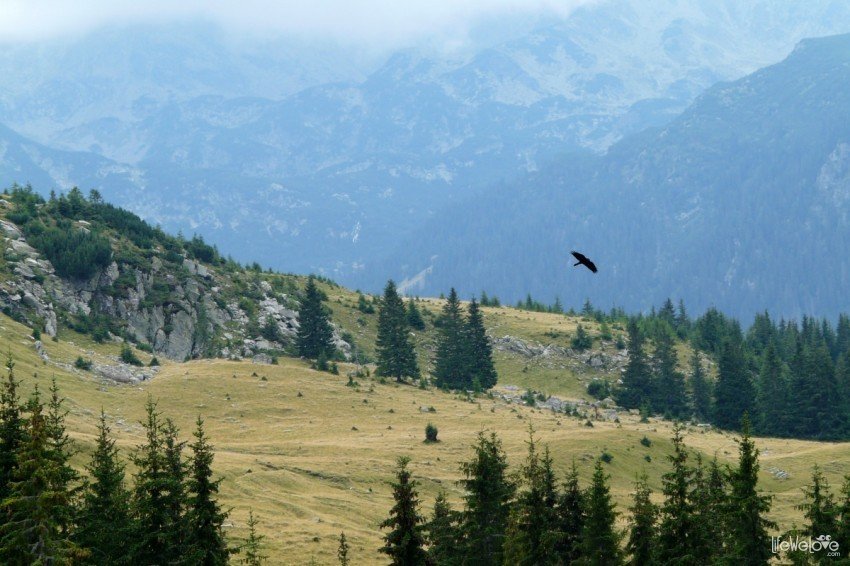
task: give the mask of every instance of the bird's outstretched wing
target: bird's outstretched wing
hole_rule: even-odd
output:
[[[581,264],[585,266],[595,274],[598,270],[594,263],[591,260],[581,253],[576,251],[571,251],[571,253],[576,259]]]

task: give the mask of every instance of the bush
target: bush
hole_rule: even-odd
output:
[[[594,379],[588,384],[587,389],[588,394],[589,394],[595,398],[600,400],[610,396],[611,392],[610,385],[607,380]]]
[[[155,356],[150,360],[149,365],[150,367],[157,366],[161,365],[160,364],[157,358]]]
[[[571,344],[572,348],[579,351],[583,351],[592,347],[593,341],[592,337],[586,332],[581,324],[578,324],[576,336],[572,339]]]
[[[32,332],[32,337],[36,340],[40,340],[41,338],[41,331],[39,328],[35,327]]]
[[[610,463],[613,459],[613,455],[612,455],[606,451],[603,451],[600,457],[600,458],[605,464]]]
[[[429,422],[426,426],[425,429],[426,442],[432,443],[433,442],[438,442],[438,430],[436,426]]]
[[[136,355],[127,343],[123,344],[120,356],[120,360],[125,363],[136,366],[141,366],[143,365],[140,359]]]
[[[648,437],[644,436],[640,441],[640,444],[646,447],[650,447],[652,443],[650,439]]]
[[[86,370],[87,371],[91,370],[93,364],[92,360],[83,358],[82,356],[78,356],[75,361],[74,366],[78,369]]]

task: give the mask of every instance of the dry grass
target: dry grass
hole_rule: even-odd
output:
[[[607,468],[615,500],[624,514],[635,476],[644,469],[657,492],[670,448],[671,424],[657,420],[642,424],[627,416],[621,424],[598,422],[590,429],[577,419],[485,398],[470,402],[445,393],[361,378],[359,388],[346,387],[346,376],[315,372],[298,360],[282,359],[280,365],[255,365],[248,362],[204,361],[165,364],[156,379],[139,385],[104,385],[90,373],[68,367],[78,355],[104,360],[119,353],[118,345],[98,346],[71,332],[58,342],[44,343],[52,361],[44,365],[36,355],[28,329],[4,317],[0,321],[0,333],[16,361],[16,371],[28,390],[36,383],[45,390],[54,374],[69,407],[68,427],[82,449],[75,462],[82,466],[92,445],[97,415],[102,406],[125,457],[142,440],[140,422],[148,395],[156,400],[162,413],[175,419],[184,438],[190,439],[196,417],[202,415],[216,452],[215,471],[223,477],[222,502],[233,509],[228,531],[234,540],[244,537],[248,508],[255,510],[272,564],[305,564],[312,556],[319,564],[335,564],[338,533],[346,531],[354,562],[360,564],[385,562],[377,552],[382,536],[377,526],[392,505],[389,484],[397,456],[409,455],[415,478],[419,481],[423,510],[429,513],[438,489],[446,489],[455,507],[460,504],[459,463],[471,456],[471,445],[478,431],[497,430],[514,468],[524,457],[529,424],[533,424],[540,440],[550,446],[559,475],[575,460],[584,481],[589,479],[594,460],[604,450],[614,456]],[[772,516],[783,529],[800,520],[801,486],[808,481],[812,464],[819,462],[836,489],[844,472],[850,468],[850,444],[761,439],[762,487],[776,496]],[[707,459],[716,454],[721,463],[733,463],[738,450],[732,435],[689,429],[686,444]],[[515,313],[503,308],[504,313],[487,313],[507,334],[532,336],[559,323],[540,313]],[[502,382],[518,383],[525,377],[510,365],[516,360],[501,359]],[[430,421],[439,428],[439,444],[424,444],[424,427]],[[790,472],[789,480],[776,480],[765,470],[772,465]],[[551,376],[529,371],[527,379],[549,380]],[[639,443],[644,434],[653,442],[648,449]],[[563,390],[577,392],[574,382]],[[564,319],[562,325],[567,332],[571,321]]]

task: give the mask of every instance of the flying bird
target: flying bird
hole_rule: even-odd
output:
[[[577,261],[573,266],[583,265],[587,267],[591,272],[595,273],[598,271],[596,266],[591,260],[581,253],[574,251],[570,251]]]

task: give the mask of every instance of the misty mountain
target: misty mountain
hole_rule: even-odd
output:
[[[534,297],[550,302],[557,294],[565,304],[580,305],[586,297],[602,307],[648,308],[668,297],[680,297],[694,310],[712,305],[745,317],[765,308],[791,317],[806,313],[835,313],[844,307],[850,278],[850,97],[850,34],[802,41],[786,60],[737,81],[715,85],[669,125],[630,136],[612,147],[605,156],[571,155],[540,171],[445,211],[404,243],[385,268],[405,273],[407,292],[433,294],[455,285],[464,297],[484,290],[512,302],[531,292]],[[582,250],[600,267],[597,276],[571,267],[570,249]]]
[[[594,2],[561,19],[542,17],[496,39],[472,39],[458,50],[423,44],[389,53],[380,64],[375,54],[309,40],[236,39],[210,26],[181,24],[102,30],[76,40],[9,47],[0,54],[0,69],[8,79],[0,88],[0,122],[47,147],[100,155],[144,181],[123,185],[92,176],[51,176],[53,183],[36,186],[99,188],[106,197],[173,231],[198,232],[235,257],[298,272],[320,272],[346,282],[383,279],[389,274],[377,261],[441,210],[489,186],[540,170],[555,157],[578,150],[601,152],[626,135],[666,124],[714,82],[737,78],[784,57],[801,37],[834,33],[850,18],[850,5],[824,0],[802,5],[765,1],[744,4],[731,0],[632,2]],[[25,182],[45,171],[21,169],[9,181]]]

